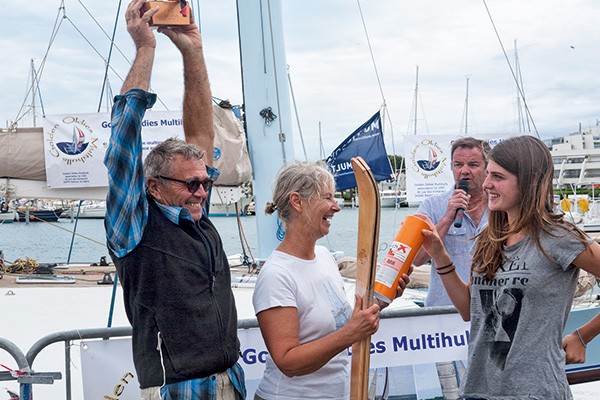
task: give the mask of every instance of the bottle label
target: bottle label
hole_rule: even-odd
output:
[[[379,265],[376,271],[375,281],[391,289],[394,285],[396,278],[398,274],[398,270],[384,265]]]
[[[394,268],[399,271],[401,267],[407,258],[411,254],[412,249],[409,245],[394,240],[384,260],[384,264]]]
[[[398,274],[412,249],[410,246],[400,242],[394,241],[390,247],[381,265],[377,268],[375,281],[395,290],[394,285]]]

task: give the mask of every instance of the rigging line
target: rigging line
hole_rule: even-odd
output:
[[[40,81],[43,74],[43,70],[44,70],[48,55],[52,46],[64,21],[66,17],[66,12],[64,4],[64,0],[62,0],[58,10],[54,26],[50,36],[50,39],[45,53],[40,64],[39,73]],[[57,21],[61,21],[57,25]],[[62,17],[59,16],[62,12]]]
[[[392,138],[393,138],[393,130],[391,126],[391,120],[389,116],[389,112],[387,112],[387,106],[385,103],[380,107],[379,112],[380,112],[381,124],[382,132],[386,131],[385,125],[386,117],[390,125],[390,129]],[[395,173],[397,169],[396,159],[395,148],[393,148],[393,173],[395,178]]]
[[[39,85],[39,80],[37,72],[35,69],[34,65],[32,62],[32,67],[34,76],[35,84],[37,88],[37,91],[40,103],[40,106],[42,110],[42,116],[46,117],[45,116],[45,112],[44,105],[41,93],[41,89]]]
[[[56,37],[58,30],[62,24],[63,19],[60,16],[62,10],[64,16],[64,0],[62,0],[57,13],[47,49],[45,54],[40,65],[39,74],[40,79],[42,74],[45,63],[47,57],[53,42]],[[14,126],[16,126],[18,122],[26,116],[28,112],[22,113],[26,102],[28,97],[32,90],[32,85],[27,85],[28,89],[25,96],[22,104],[12,124]]]
[[[104,34],[106,38],[114,44],[114,46],[125,60],[127,62],[128,62],[130,66],[132,63],[123,52],[116,43],[114,43],[114,38],[115,34],[113,31],[113,36],[112,40],[111,37],[103,28],[93,15],[85,6],[81,1],[82,0],[78,0],[81,5],[90,17]],[[118,20],[119,11],[117,11],[117,18]],[[120,0],[119,4],[119,8],[122,1]],[[116,21],[115,24],[116,26]]]
[[[45,223],[49,225],[65,231],[72,234],[82,238],[88,240],[101,246],[104,247],[106,246],[106,243],[102,242],[100,242],[87,236],[80,234],[65,228],[61,227],[56,224],[35,216],[36,215],[30,215],[30,220],[36,219],[41,222]]]
[[[83,33],[74,23],[69,17],[65,17],[67,20],[73,27],[89,45],[96,53],[105,63],[108,63],[108,60],[103,57],[102,55],[96,48],[87,38]],[[110,70],[114,72],[118,78],[122,80],[123,82],[123,79],[118,73],[115,69],[109,66]]]
[[[117,25],[119,18],[120,10],[122,2],[123,1],[119,0],[115,21],[113,28],[113,32],[112,36],[110,40],[110,44],[109,53],[107,58],[105,71],[103,81],[99,102],[98,107],[98,112],[100,112],[102,101],[104,95],[104,91],[107,81],[108,75],[108,71],[110,66],[110,62],[114,45],[114,42],[116,34]]]
[[[378,84],[384,107],[386,107],[386,99],[383,90],[381,81],[375,60],[366,24],[360,3],[360,0],[357,0],[357,4],[363,27],[373,66]],[[391,137],[392,145],[392,151],[395,156],[395,148],[394,137],[392,133]],[[393,125],[390,117],[390,129],[393,133]]]
[[[236,212],[236,216],[238,224],[238,233],[240,237],[243,255],[242,263],[247,266],[248,266],[249,272],[253,274],[256,270],[256,266],[257,264],[249,244],[248,243],[246,235],[243,226],[238,208],[238,202],[235,203]],[[248,260],[248,256],[246,253],[246,248],[250,257],[251,261]]]
[[[75,221],[74,227],[68,254],[66,263],[69,264],[71,260],[72,251],[76,232],[79,220],[79,216],[82,208],[83,200],[79,200],[77,214]]]
[[[536,125],[531,114],[523,93],[521,87],[510,62],[508,56],[498,32],[486,2],[486,0],[482,0],[490,20],[493,28],[502,50],[504,56],[508,64],[511,73],[516,85],[517,85],[517,89],[521,97],[526,112],[534,128],[534,130],[538,138],[540,138]]]
[[[123,78],[108,62],[101,54],[77,27],[71,19],[65,16],[65,17],[73,27],[82,37],[96,53],[108,66],[109,69],[123,82],[125,82]],[[157,101],[168,111],[169,109],[157,93]],[[153,89],[150,87],[150,92]]]
[[[520,85],[521,88],[524,88],[521,69],[517,50],[517,44],[516,38],[514,42],[515,44],[515,64]],[[525,123],[527,126],[527,132],[531,132],[530,120],[527,116],[523,118],[520,101],[518,105],[519,109],[520,123],[523,127],[524,132],[525,130]],[[524,97],[523,100],[524,102]]]
[[[102,27],[81,1],[79,0],[79,2],[88,14],[104,34],[111,42],[111,53],[112,51],[112,47],[116,48],[118,52],[129,65],[130,67],[132,64],[131,60],[127,57],[116,43],[114,43],[114,39],[119,12],[118,10],[117,15],[117,19],[115,22],[115,26],[112,39],[108,34]],[[169,109],[157,93],[157,100],[166,110],[170,110]],[[124,82],[124,79],[111,67],[110,69],[114,72],[121,81]],[[119,3],[119,9],[120,11],[121,0]],[[111,65],[108,61],[106,65]],[[198,4],[198,11],[199,9],[199,2]],[[105,82],[107,78],[105,75]],[[109,61],[110,59],[110,53],[109,55]],[[101,97],[102,100],[102,94]]]
[[[375,61],[373,52],[368,33],[362,10],[360,3],[360,0],[357,0],[357,3],[362,23],[370,53],[378,84],[383,103],[385,103],[385,97],[383,91],[382,86],[377,67]]]
[[[273,71],[275,88],[276,96],[277,109],[280,117],[278,118],[279,132],[279,139],[281,146],[283,161],[285,165],[287,162],[287,158],[285,148],[286,137],[283,131],[280,100],[279,87],[277,76],[277,68],[275,54],[274,38],[272,22],[271,9],[271,1],[267,0],[268,4],[269,27],[271,43],[271,47],[273,63]]]
[[[67,17],[66,12],[62,19],[67,19],[73,27],[82,37],[89,45],[100,57],[105,63],[112,72],[119,78],[121,82],[124,82],[124,78],[110,65],[109,60],[105,59],[101,54],[92,44],[78,27],[74,23],[71,19]],[[114,46],[123,57],[130,66],[132,63],[125,55],[116,44]],[[157,93],[157,100],[166,110],[170,110],[169,109]],[[94,18],[92,17],[96,23],[109,40],[113,43],[114,41],[110,39],[110,37],[102,28]],[[46,59],[48,53],[46,53],[44,60]],[[89,15],[89,12],[86,8],[86,10]],[[115,24],[115,31],[116,29],[116,22]],[[152,89],[150,86],[150,92]]]
[[[305,161],[308,161],[306,149],[305,145],[301,126],[298,112],[292,84],[291,77],[289,65],[287,67],[287,74],[288,82],[290,90],[291,98],[293,103],[295,116],[296,116],[296,120],[300,137],[304,155]]]
[[[26,94],[25,95],[23,99],[23,102],[20,107],[18,113],[17,111],[17,115],[12,123],[11,127],[16,126],[21,119],[25,118],[25,116],[32,110],[28,109],[27,111],[23,112],[24,108],[25,110],[25,105],[27,101],[27,99],[32,91],[32,87],[33,83],[30,84],[29,79],[29,77],[28,77]]]

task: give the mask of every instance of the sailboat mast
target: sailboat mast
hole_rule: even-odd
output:
[[[416,81],[415,85],[414,102],[414,135],[417,135],[417,119],[418,99],[418,86],[419,68],[417,64],[416,69]]]
[[[35,101],[36,93],[36,87],[35,72],[34,61],[32,57],[31,62],[31,66],[30,70],[31,74],[31,91],[32,95],[31,100],[31,107],[32,117],[33,127],[36,127],[36,105]]]
[[[531,128],[529,123],[529,119],[528,115],[524,111],[524,105],[525,101],[524,96],[524,89],[521,69],[518,54],[517,45],[517,41],[515,38],[514,42],[515,60],[515,68],[517,87],[517,103],[518,123],[518,127],[520,132],[531,132]]]
[[[253,190],[257,209],[263,209],[271,197],[272,185],[280,168],[288,161],[294,159],[291,106],[284,46],[282,12],[282,0],[238,0],[237,3],[242,75],[246,130],[248,139],[249,151],[253,169]],[[257,212],[256,217],[259,261],[263,262],[280,243],[284,235],[284,230],[276,215],[269,215]]]
[[[319,145],[320,153],[319,155],[321,160],[324,160],[326,157],[323,144],[322,136],[321,121],[318,122],[319,141]]]
[[[464,130],[464,135],[468,137],[468,111],[469,103],[468,105],[469,99],[469,83],[470,77],[466,75],[466,91],[465,104],[464,123],[465,121]]]
[[[517,86],[517,106],[518,128],[518,132],[524,132],[524,128],[523,117],[521,102],[521,97],[519,88],[522,82],[520,74],[519,65],[518,55],[517,50],[517,41],[515,38],[514,43],[514,52],[515,50],[514,57],[515,67]]]

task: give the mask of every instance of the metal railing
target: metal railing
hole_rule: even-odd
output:
[[[54,384],[55,380],[63,379],[61,372],[34,372],[32,366],[39,353],[47,347],[55,343],[64,342],[64,350],[65,386],[66,400],[72,400],[72,390],[71,349],[73,341],[88,339],[102,339],[107,340],[111,338],[132,336],[132,327],[95,328],[63,331],[47,335],[36,341],[25,355],[15,344],[7,340],[0,338],[0,349],[4,349],[14,358],[20,370],[0,372],[0,380],[16,380],[20,386],[20,400],[33,400],[33,384]],[[456,313],[455,307],[424,308],[399,310],[384,310],[380,318],[397,318],[424,315],[437,315],[451,313]],[[258,328],[258,322],[256,318],[238,320],[238,329],[245,329]]]
[[[39,353],[51,344],[64,342],[66,400],[72,400],[71,353],[72,342],[87,339],[107,339],[119,337],[130,337],[132,333],[132,327],[95,328],[57,332],[43,337],[32,345],[26,355],[13,343],[5,339],[0,338],[0,349],[9,353],[15,360],[19,369],[15,371],[0,372],[0,381],[16,380],[20,386],[20,400],[33,400],[33,384],[54,384],[55,380],[63,379],[61,372],[34,372],[32,366]],[[438,307],[383,310],[381,314],[381,319],[394,318],[399,318],[456,313],[456,309],[451,306],[446,307]],[[587,372],[587,376],[570,382],[571,384],[600,380],[599,370],[597,368]],[[238,329],[245,329],[258,328],[258,323],[256,318],[238,320]],[[600,343],[591,342],[588,348],[595,347],[595,353],[600,352]],[[578,326],[581,322],[575,317],[574,323]],[[568,375],[575,375],[579,372],[574,370]],[[599,309],[589,310],[595,314]],[[585,315],[585,320],[589,320],[589,315]],[[596,366],[600,366],[595,359]],[[567,330],[572,328],[567,325]]]

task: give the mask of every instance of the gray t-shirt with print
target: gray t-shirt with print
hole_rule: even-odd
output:
[[[570,263],[585,249],[584,244],[566,231],[558,228],[553,230],[553,235],[541,233],[541,244],[547,255],[543,254],[530,237],[503,249],[506,258],[493,280],[487,281],[482,275],[473,274],[471,288],[471,323],[467,375],[461,388],[465,397],[492,399],[517,399],[564,400],[572,398],[564,370],[565,356],[562,346],[562,334],[571,307],[579,270]]]

